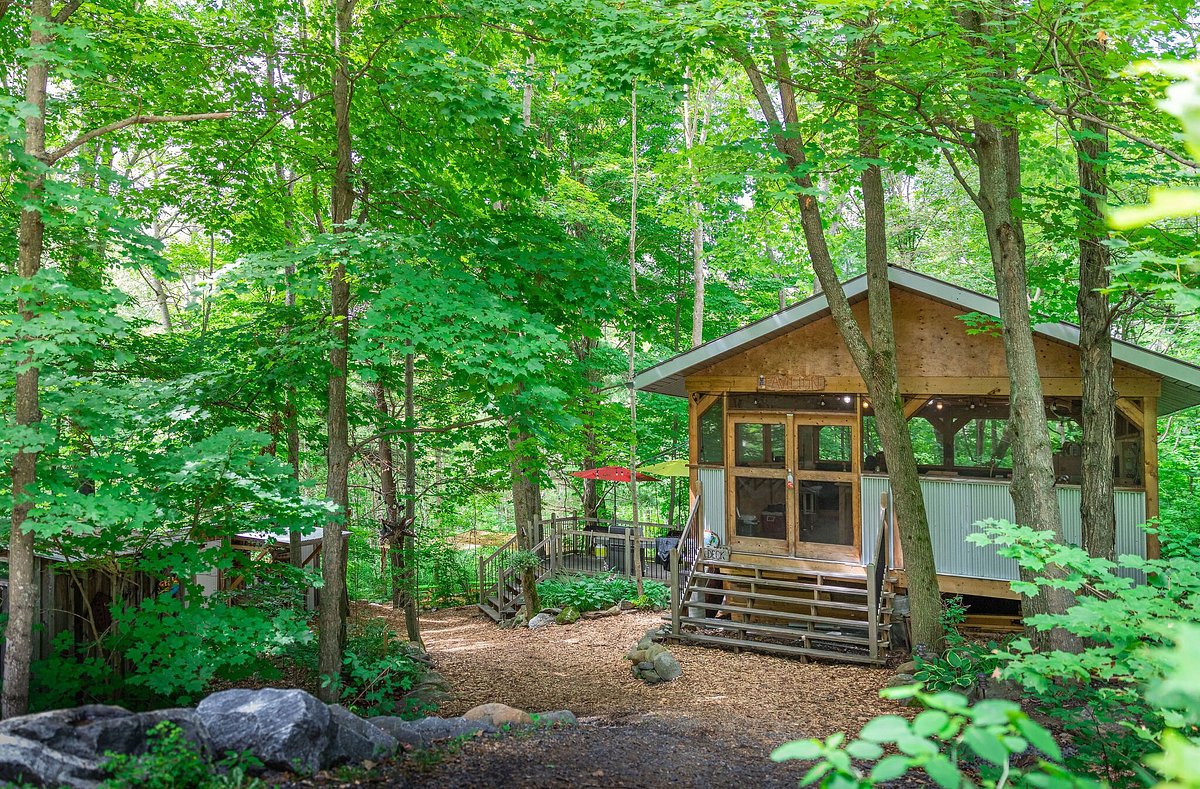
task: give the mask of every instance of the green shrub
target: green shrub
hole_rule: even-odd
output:
[[[959,627],[965,622],[967,610],[960,596],[955,596],[944,601],[940,621],[944,631],[944,649],[940,655],[927,656],[915,655],[916,671],[913,677],[931,692],[954,690],[965,692],[974,685],[979,675],[990,675],[1000,663],[999,647],[994,641],[984,645],[969,641],[961,634]]]
[[[412,707],[404,697],[424,675],[425,667],[409,653],[408,642],[398,639],[382,619],[366,619],[351,622],[344,651],[342,676],[337,678],[321,676],[322,687],[337,683],[340,703],[362,717],[386,715],[418,716],[430,710]],[[317,674],[317,653],[314,646],[306,645],[292,654],[293,660]]]
[[[657,581],[643,581],[643,596],[637,596],[636,583],[628,578],[612,576],[603,577],[581,576],[571,576],[543,581],[537,585],[542,606],[562,608],[572,606],[581,612],[600,610],[608,608],[623,600],[628,600],[643,610],[657,610],[665,608],[670,598],[670,588]]]
[[[262,781],[249,775],[250,770],[262,765],[247,754],[230,754],[216,762],[208,761],[178,727],[168,721],[162,721],[147,732],[147,752],[140,755],[109,754],[103,768],[111,777],[101,785],[107,789],[125,789],[132,786],[141,789],[257,789],[265,786]]]
[[[1140,768],[1144,757],[1156,747],[1152,734],[1162,730],[1168,722],[1163,706],[1146,697],[1146,688],[1168,673],[1163,657],[1180,625],[1200,622],[1200,612],[1193,601],[1200,599],[1200,570],[1194,558],[1179,556],[1154,561],[1124,555],[1115,562],[1088,556],[1081,548],[1054,543],[1049,532],[1042,532],[1000,521],[984,521],[973,542],[998,546],[999,553],[1038,575],[1051,565],[1061,568],[1066,576],[1060,580],[1037,578],[1033,583],[1013,583],[1014,590],[1036,594],[1040,588],[1053,584],[1077,593],[1077,602],[1063,614],[1028,617],[1025,622],[1043,632],[1058,627],[1080,638],[1084,647],[1078,653],[1050,650],[1038,652],[1027,638],[1016,639],[1000,654],[1002,675],[1021,684],[1037,710],[1051,718],[1072,737],[1077,747],[1067,762],[1075,770],[1100,772],[1113,781]],[[1129,575],[1135,571],[1148,580],[1139,584]]]

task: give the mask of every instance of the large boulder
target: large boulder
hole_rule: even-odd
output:
[[[486,703],[472,708],[463,715],[464,719],[485,722],[495,727],[510,726],[522,726],[531,724],[533,720],[529,713],[500,703]]]
[[[235,689],[214,693],[203,700],[197,707],[197,715],[209,733],[213,753],[221,757],[229,751],[240,753],[247,751],[268,768],[311,774],[323,768],[322,759],[328,746],[332,729],[330,709],[309,693],[296,689],[283,690],[269,688],[256,690]]]
[[[94,789],[105,776],[101,760],[84,758],[48,747],[43,743],[6,733],[0,733],[0,783],[6,785],[52,787],[69,787],[73,789]]]
[[[399,746],[398,740],[370,721],[362,719],[340,705],[329,705],[330,721],[329,741],[323,756],[323,767],[330,767],[344,764],[356,764],[368,760],[378,760],[387,758],[395,754]]]

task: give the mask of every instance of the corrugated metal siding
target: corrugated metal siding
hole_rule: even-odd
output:
[[[720,545],[727,545],[725,529],[726,520],[725,513],[725,479],[724,468],[698,468],[698,477],[703,497],[702,505],[705,529],[713,531],[720,539]]]
[[[1007,483],[922,479],[921,484],[929,520],[937,570],[942,574],[994,580],[1016,580],[1019,572],[1015,561],[998,556],[995,547],[982,547],[966,542],[966,536],[976,531],[974,523],[989,518],[1015,520],[1013,507]],[[1146,549],[1145,533],[1138,527],[1145,522],[1145,493],[1138,491],[1117,491],[1117,554],[1132,554],[1144,557]],[[889,489],[887,478],[865,475],[862,479],[863,525],[863,563],[871,563],[880,528],[884,527],[879,509],[879,495]],[[1081,543],[1080,490],[1076,487],[1059,487],[1057,493],[1066,542],[1076,544]]]

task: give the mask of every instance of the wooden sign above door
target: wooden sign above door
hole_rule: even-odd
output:
[[[826,386],[825,376],[768,375],[759,375],[758,380],[758,390],[763,391],[774,391],[800,392],[823,391]]]

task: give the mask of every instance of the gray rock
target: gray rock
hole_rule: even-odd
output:
[[[634,610],[635,606],[632,601],[625,599],[621,599],[617,604],[618,608],[623,611],[630,610]]]
[[[569,710],[560,710],[547,712],[537,714],[534,721],[535,725],[542,727],[565,726],[575,725],[577,722],[575,715]]]
[[[654,664],[650,661],[646,660],[638,663],[636,667],[638,671],[642,672],[651,671],[655,670]]]
[[[917,665],[915,661],[908,661],[898,666],[895,670],[897,674],[915,674],[917,670]]]
[[[540,613],[548,613],[555,617],[562,612],[563,608],[553,607],[546,608],[542,608]]]
[[[650,685],[657,685],[664,681],[662,677],[655,672],[651,671],[652,672],[643,672],[642,677],[643,681]]]
[[[573,624],[580,619],[580,612],[572,606],[568,606],[561,611],[555,618],[556,625],[568,625]]]
[[[673,681],[682,675],[682,668],[674,656],[668,651],[664,651],[656,654],[652,661],[654,670],[663,681]]]
[[[436,671],[429,671],[423,675],[417,684],[417,687],[428,686],[436,688],[443,691],[450,691],[450,686],[448,680],[440,673]]]
[[[533,617],[528,623],[528,627],[531,629],[535,629],[549,625],[554,623],[554,619],[555,615],[546,612],[542,612]]]
[[[258,690],[235,689],[214,693],[203,700],[197,707],[199,719],[209,733],[213,754],[222,756],[231,751],[238,753],[248,751],[268,768],[311,774],[322,769],[322,757],[329,743],[331,714],[328,707],[310,694],[298,689],[283,690],[267,688]]]
[[[635,647],[630,651],[643,651],[647,649],[655,643],[649,636],[645,636],[638,641]]]
[[[329,705],[330,722],[329,741],[323,756],[323,764],[325,768],[346,764],[357,764],[367,760],[385,759],[395,754],[399,746],[398,740],[374,724],[355,715],[340,705]]]
[[[371,719],[371,723],[376,726],[395,739],[402,746],[409,749],[419,749],[424,747],[424,741],[414,722],[406,720],[397,716],[379,716]]]
[[[904,673],[898,673],[887,680],[884,687],[900,687],[914,684],[916,681],[912,674]]]
[[[208,734],[193,709],[168,709],[136,714],[117,706],[103,705],[85,705],[80,707],[50,711],[10,719],[0,723],[0,732],[43,744],[56,751],[85,759],[105,760],[105,754],[110,753],[137,755],[146,752],[146,733],[160,722],[168,721],[178,727],[201,753],[208,753]]]
[[[1014,701],[1021,701],[1024,697],[1024,691],[1021,685],[1010,680],[996,679],[990,676],[981,675],[975,686],[975,692],[969,695],[976,696],[980,699],[998,699]]]
[[[85,759],[72,754],[50,748],[42,743],[6,733],[0,733],[0,783],[54,787],[69,787],[73,789],[94,789],[105,776],[99,759]]]
[[[414,728],[421,737],[423,742],[423,747],[428,747],[432,744],[442,740],[475,735],[479,733],[490,734],[499,731],[487,722],[467,720],[463,718],[449,718],[427,717],[414,722]]]

